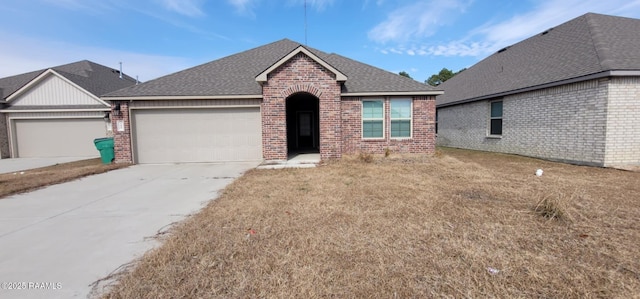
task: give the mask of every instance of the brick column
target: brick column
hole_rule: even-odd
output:
[[[410,151],[414,153],[424,153],[431,154],[435,153],[435,109],[435,96],[417,96],[413,98],[413,138],[414,140]]]
[[[261,109],[262,125],[263,135],[262,133],[263,154],[264,160],[287,160],[287,148],[286,113],[286,100],[278,93],[270,92],[272,89],[268,82],[263,85],[263,100]]]
[[[319,101],[320,127],[320,152],[321,160],[334,159],[341,158],[342,154],[342,139],[341,106],[341,100],[339,90],[339,84],[335,83],[336,88],[327,92],[322,93]]]
[[[133,163],[131,144],[131,131],[129,119],[129,102],[123,101],[113,101],[111,108],[111,119],[114,137],[115,163]],[[124,131],[118,131],[118,122],[122,122],[124,125]],[[120,105],[119,114],[115,109],[118,104]]]
[[[5,158],[9,158],[10,156],[9,143],[8,135],[7,122],[7,118],[5,113],[0,113],[0,158],[4,159]],[[0,92],[0,97],[1,95],[1,90]]]

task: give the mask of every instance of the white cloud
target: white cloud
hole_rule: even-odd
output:
[[[188,31],[192,33],[197,34],[209,39],[219,39],[228,40],[228,37],[220,34],[209,29],[203,29],[173,16],[169,16],[165,14],[153,12],[154,11],[138,8],[132,7],[128,8],[142,14],[149,16],[171,25]]]
[[[168,10],[173,11],[186,16],[193,17],[198,17],[206,15],[202,9],[203,0],[162,0],[163,6]]]
[[[479,56],[485,54],[488,50],[493,48],[491,44],[477,42],[467,43],[456,41],[446,44],[428,47],[426,50],[422,50],[420,55],[448,56]]]
[[[486,24],[477,28],[471,32],[471,38],[459,41],[471,47],[479,46],[475,50],[477,55],[484,55],[492,53],[499,49],[513,44],[530,37],[543,31],[561,24],[589,12],[618,15],[627,13],[630,16],[640,16],[640,1],[616,0],[603,1],[597,0],[553,0],[541,2],[531,11],[523,14],[515,15],[511,18],[495,24]],[[626,7],[625,11],[621,11],[619,7]],[[477,40],[474,42],[469,42],[466,40]]]
[[[500,49],[518,42],[545,30],[554,27],[588,12],[634,17],[640,17],[640,0],[611,0],[607,1],[593,0],[560,0],[542,1],[538,0],[530,12],[514,15],[510,18],[502,21],[485,23],[468,32],[467,36],[445,43],[435,44],[424,41],[419,41],[419,37],[423,38],[435,33],[441,23],[436,20],[434,26],[429,30],[419,30],[420,26],[415,29],[407,28],[407,24],[398,19],[392,18],[386,21],[395,20],[397,26],[386,25],[384,33],[385,39],[380,38],[376,41],[395,41],[399,43],[390,47],[397,48],[408,48],[413,50],[414,54],[420,55],[447,56],[465,56],[480,57],[488,55]],[[406,7],[400,12],[394,12],[398,17],[403,16],[407,18],[419,18],[425,14],[420,12],[411,12]]]
[[[0,57],[4,57],[0,61],[0,77],[5,77],[78,61],[86,59],[113,68],[119,68],[118,62],[123,62],[123,72],[133,77],[138,76],[141,81],[146,81],[193,66],[197,62],[189,61],[184,58],[123,51],[114,49],[89,47],[81,45],[38,39],[32,39],[0,32],[0,39],[11,43],[13,47],[0,47]]]
[[[234,7],[235,7],[237,13],[241,14],[242,15],[255,16],[254,10],[257,5],[259,1],[260,0],[227,0],[228,3]]]
[[[378,43],[395,42],[404,42],[416,38],[424,38],[433,35],[439,27],[450,23],[458,13],[464,12],[471,2],[459,0],[430,0],[428,1],[421,1],[401,7],[391,12],[388,16],[386,20],[376,26],[368,32],[368,38]]]

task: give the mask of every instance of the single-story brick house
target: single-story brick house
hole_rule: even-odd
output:
[[[105,95],[101,98],[112,103],[111,117],[114,129],[116,162],[143,163],[286,160],[290,154],[302,152],[319,152],[322,159],[338,158],[342,155],[361,152],[382,153],[387,149],[404,153],[433,153],[435,146],[435,98],[441,91],[415,81],[336,54],[329,54],[287,39],[255,48]]]
[[[636,19],[588,13],[501,50],[474,65],[441,85],[445,93],[437,97],[437,145],[516,154],[579,164],[611,167],[640,164],[640,20]]]
[[[101,95],[136,84],[136,80],[126,75],[121,75],[120,71],[86,60],[8,77],[0,78],[0,88],[2,92],[0,99],[0,158],[35,157],[92,157],[100,156],[93,143],[94,138],[104,137],[109,134],[110,123],[106,117],[111,109],[111,104],[99,99]]]

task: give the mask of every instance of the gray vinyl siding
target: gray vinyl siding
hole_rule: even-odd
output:
[[[49,75],[10,102],[12,107],[29,106],[45,106],[84,105],[100,105],[96,98],[85,91],[73,85],[61,78],[55,75]]]

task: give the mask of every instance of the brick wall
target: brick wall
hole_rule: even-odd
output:
[[[600,166],[604,164],[605,148],[607,92],[608,79],[587,81],[512,95],[503,98],[503,133],[501,138],[488,138],[489,114],[489,101],[481,101],[442,108],[438,109],[438,145],[517,154],[573,163]]]
[[[114,143],[115,159],[115,163],[133,163],[131,144],[131,130],[129,122],[130,121],[129,112],[129,102],[125,101],[113,101],[112,104],[111,119],[113,130]],[[124,121],[124,131],[118,131],[118,127],[117,125],[118,121]],[[116,115],[114,108],[116,104],[120,104],[120,115]]]
[[[613,77],[610,81],[608,90],[609,98],[607,120],[605,162],[605,166],[632,165],[640,165],[640,77]]]
[[[407,139],[394,139],[390,138],[390,134],[391,122],[389,117],[390,113],[390,98],[385,98],[385,130],[383,139],[368,140],[362,138],[362,114],[361,110],[363,98],[355,97],[343,98],[342,103],[342,114],[341,112],[343,137],[342,140],[342,151],[346,154],[353,154],[363,152],[379,154],[384,153],[386,149],[399,153],[425,153],[432,154],[435,150],[435,97],[431,96],[424,96],[422,97],[413,97],[412,137]]]
[[[340,97],[340,85],[335,79],[335,75],[325,68],[302,53],[296,55],[268,75],[267,82],[263,84],[262,122],[263,130],[263,155],[266,160],[287,160],[286,99],[293,94],[302,92],[311,94],[319,99],[320,129],[320,155],[323,160],[341,157]]]
[[[4,159],[5,158],[9,158],[10,156],[9,145],[8,134],[7,121],[6,114],[4,113],[0,113],[0,158]]]

